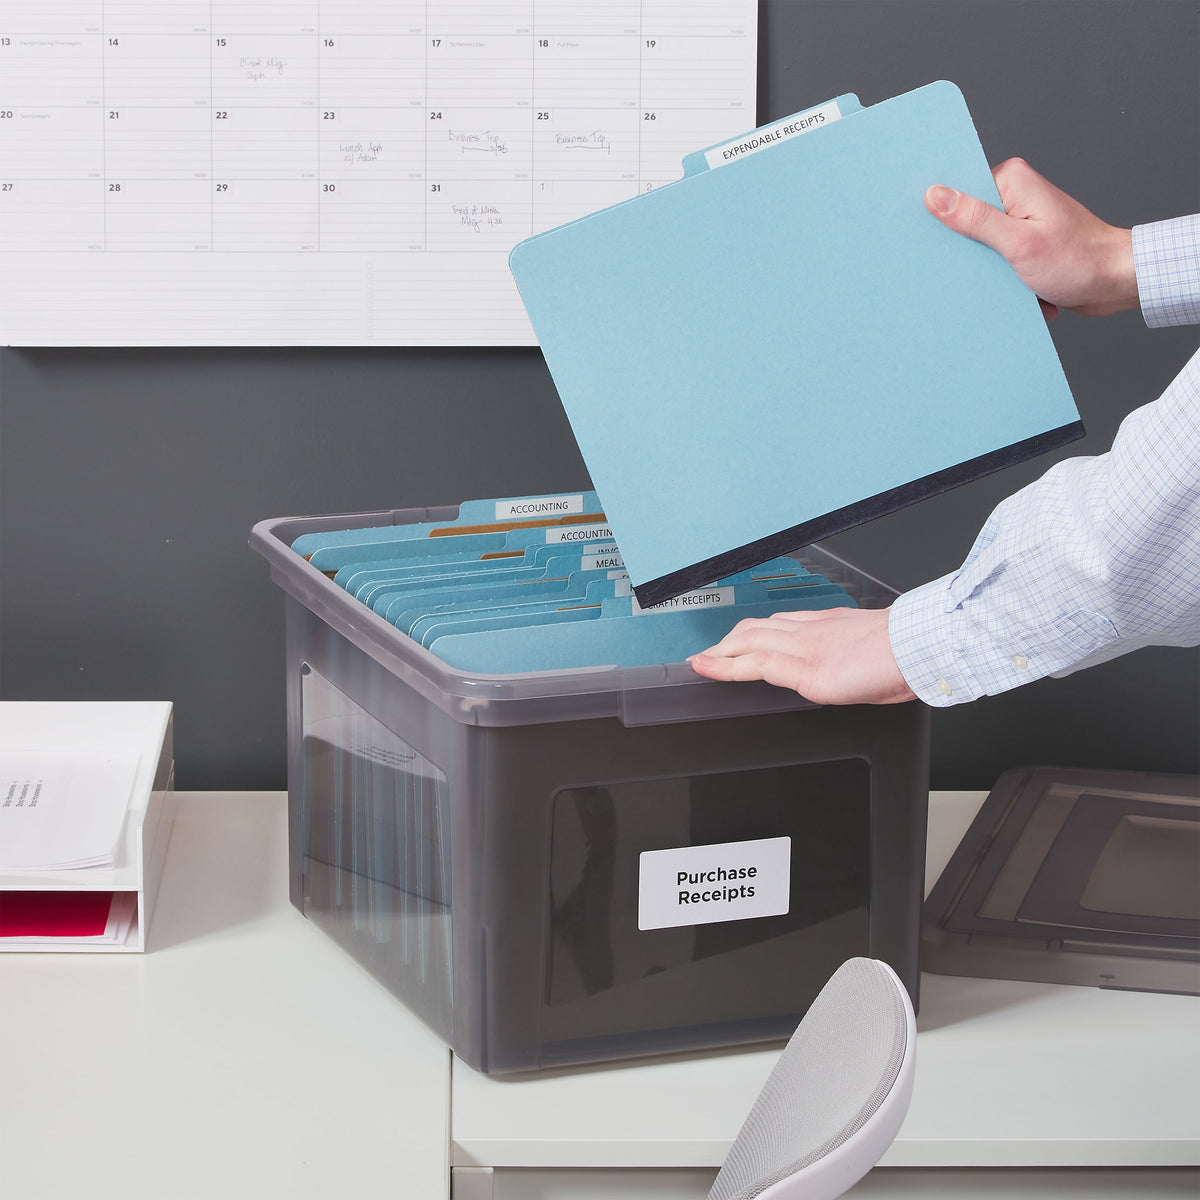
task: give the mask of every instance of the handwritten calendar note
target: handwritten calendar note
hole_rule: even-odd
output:
[[[757,28],[755,0],[59,0],[5,0],[0,18],[0,342],[15,345],[406,345],[533,344],[534,338],[507,268],[507,251],[524,238],[680,177],[682,155],[753,127]]]

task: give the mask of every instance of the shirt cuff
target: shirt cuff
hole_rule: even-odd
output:
[[[1200,323],[1200,218],[1199,213],[1133,227],[1132,243],[1139,300],[1146,324],[1154,328]]]
[[[965,606],[955,601],[954,593],[963,573],[958,571],[905,593],[892,604],[889,615],[889,638],[895,660],[908,685],[921,700],[934,707],[947,707],[1007,691],[1050,674],[1071,670],[1072,663],[1101,644],[1109,627],[1106,621],[1095,622],[1101,629],[1086,628],[1089,622],[1055,620],[1036,630],[1010,614],[990,612],[987,603]]]
[[[902,594],[890,607],[888,629],[892,651],[898,666],[908,685],[923,702],[934,707],[947,707],[972,700],[982,694],[979,684],[960,647],[956,646],[954,604],[950,597],[950,586],[956,575],[950,574]]]

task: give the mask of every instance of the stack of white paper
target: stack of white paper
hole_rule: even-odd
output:
[[[0,871],[57,871],[113,867],[115,849],[123,829],[139,761],[138,754],[118,753],[0,752]]]

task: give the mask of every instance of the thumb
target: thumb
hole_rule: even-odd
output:
[[[954,231],[987,245],[1007,258],[1013,247],[1016,221],[1002,211],[977,198],[942,185],[933,185],[925,193],[925,203],[929,212]]]

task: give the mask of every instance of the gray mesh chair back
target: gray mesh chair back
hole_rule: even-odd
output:
[[[743,1125],[709,1193],[708,1200],[835,1200],[871,1169],[891,1144],[907,1112],[912,1090],[916,1023],[909,994],[890,967],[875,959],[857,958],[846,961],[826,984],[793,1034]]]

